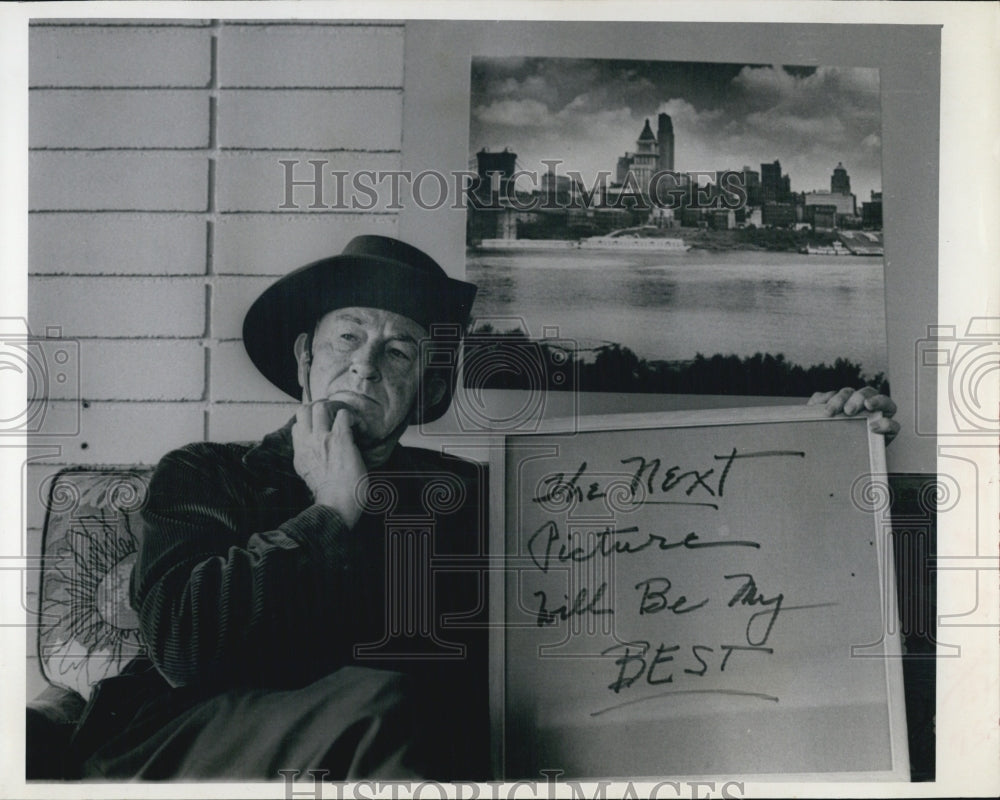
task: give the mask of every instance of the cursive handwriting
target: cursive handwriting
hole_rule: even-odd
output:
[[[805,451],[779,450],[740,452],[735,447],[727,455],[712,455],[713,460],[724,462],[717,476],[715,466],[702,470],[694,468],[682,469],[681,465],[675,464],[663,470],[663,461],[659,457],[652,458],[636,455],[620,459],[621,464],[634,466],[629,481],[630,493],[635,505],[654,504],[673,504],[705,506],[718,509],[718,503],[703,498],[721,498],[724,494],[725,486],[735,462],[742,459],[781,457],[805,457]],[[599,480],[591,480],[586,474],[588,463],[583,460],[574,473],[568,477],[566,472],[559,472],[543,477],[539,491],[531,500],[536,503],[553,502],[562,503],[573,500],[577,502],[592,501],[607,497],[607,491]],[[679,488],[685,498],[696,494],[702,500],[659,499],[660,495],[667,494]],[[635,499],[644,486],[646,495],[640,500]]]
[[[780,593],[770,598],[766,598],[759,592],[755,581],[752,575],[748,573],[737,573],[723,576],[726,580],[740,579],[744,581],[726,605],[731,608],[738,603],[743,606],[763,606],[764,610],[755,613],[748,619],[745,635],[748,646],[761,646],[765,644],[780,613],[784,595]],[[756,624],[757,631],[755,636],[754,628]]]
[[[600,607],[607,585],[605,581],[588,600],[588,588],[584,587],[579,590],[571,604],[567,603],[550,610],[547,606],[548,600],[545,592],[540,590],[533,593],[539,599],[539,607],[536,613],[536,624],[540,627],[554,624],[559,621],[564,621],[574,616],[614,614],[614,609],[607,607]]]
[[[635,589],[643,588],[643,594],[640,601],[639,614],[642,615],[658,613],[666,609],[676,614],[682,614],[691,612],[703,607],[709,602],[708,598],[693,605],[685,605],[689,602],[685,595],[681,595],[672,602],[668,600],[667,594],[672,587],[671,581],[665,577],[653,577],[640,582],[635,585]]]
[[[661,551],[683,548],[690,550],[718,547],[745,547],[759,549],[760,543],[747,540],[728,540],[702,541],[696,532],[689,532],[683,538],[672,541],[662,534],[647,533],[644,539],[640,534],[638,540],[616,538],[640,533],[637,526],[622,528],[606,527],[602,530],[569,532],[563,537],[556,522],[549,520],[542,524],[526,542],[529,555],[537,568],[544,573],[548,572],[554,558],[557,563],[574,562],[578,563],[601,557],[609,557],[612,553],[620,555],[633,555],[651,548]],[[593,538],[593,543],[583,546],[572,543],[574,538],[583,535]]]

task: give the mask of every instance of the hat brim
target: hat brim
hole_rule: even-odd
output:
[[[372,255],[337,255],[306,265],[286,275],[262,293],[249,309],[244,320],[243,339],[246,350],[258,370],[273,384],[290,396],[301,400],[294,349],[295,340],[303,332],[312,333],[318,321],[330,311],[348,307],[366,307],[384,309],[412,319],[428,331],[435,352],[424,378],[441,377],[447,390],[439,401],[429,406],[420,403],[417,422],[429,422],[440,417],[447,409],[455,388],[459,342],[467,327],[476,290],[476,285],[455,279],[431,275],[395,260]]]

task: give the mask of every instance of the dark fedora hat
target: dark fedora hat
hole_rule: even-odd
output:
[[[455,385],[459,342],[467,326],[477,286],[449,277],[436,261],[416,247],[386,236],[365,235],[352,238],[341,254],[310,263],[280,278],[257,298],[244,318],[243,341],[252,362],[269,381],[294,398],[301,398],[293,349],[296,338],[303,332],[312,333],[318,321],[328,312],[344,307],[368,307],[391,311],[414,320],[430,332],[433,350],[423,379],[441,377],[447,387],[442,400],[428,407],[422,403],[416,422],[427,422],[439,418],[448,408]]]

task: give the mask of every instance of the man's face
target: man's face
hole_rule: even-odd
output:
[[[421,372],[419,341],[428,335],[423,327],[407,317],[381,309],[353,307],[331,311],[321,319],[313,333],[311,365],[302,335],[296,345],[300,385],[308,380],[312,401],[332,400],[344,403],[354,411],[355,421],[351,428],[360,447],[366,442],[377,442],[390,434],[409,415],[417,396]]]

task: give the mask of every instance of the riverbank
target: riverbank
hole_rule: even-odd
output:
[[[680,227],[663,230],[648,238],[655,239],[664,238],[682,240],[686,248],[714,252],[737,251],[782,252],[796,253],[803,252],[806,247],[831,247],[840,240],[835,232],[815,232],[808,230],[799,230],[764,228],[747,228],[727,230],[719,230]],[[522,248],[547,249],[570,249],[577,245],[577,240],[567,239],[530,238],[521,239]],[[657,249],[650,245],[649,250]],[[473,252],[480,248],[472,247]],[[505,247],[502,249],[518,249]]]
[[[885,370],[885,314],[883,273],[878,260],[834,256],[733,249],[720,251],[692,250],[685,253],[608,252],[579,250],[468,253],[465,278],[479,286],[474,311],[476,318],[506,332],[518,322],[527,336],[541,337],[544,328],[558,329],[557,337],[578,342],[582,348],[616,342],[647,361],[683,362],[702,354],[731,353],[747,358],[757,353],[783,353],[788,360],[799,365],[832,364],[839,356],[857,363],[870,375]]]
[[[716,251],[746,250],[757,251],[797,252],[808,245],[819,246],[831,246],[837,239],[836,233],[828,232],[798,231],[786,229],[748,228],[728,230],[717,230],[682,228],[677,230],[687,244],[693,249]]]

